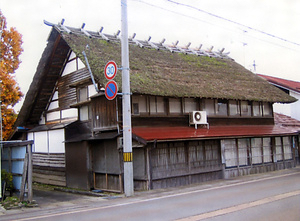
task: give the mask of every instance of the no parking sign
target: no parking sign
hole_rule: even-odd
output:
[[[116,96],[118,91],[118,87],[116,82],[112,80],[108,82],[105,87],[105,95],[108,100],[113,100]]]

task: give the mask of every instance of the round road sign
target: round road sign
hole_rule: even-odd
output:
[[[108,100],[112,100],[116,97],[118,89],[117,83],[114,81],[112,80],[108,82],[105,87],[105,95]]]
[[[106,65],[104,71],[106,79],[111,80],[116,76],[117,70],[117,66],[115,62],[113,61],[109,61]]]

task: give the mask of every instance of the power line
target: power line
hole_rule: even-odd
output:
[[[215,23],[206,21],[192,16],[172,10],[165,8],[161,6],[156,5],[146,2],[142,0],[133,0],[131,1],[136,1],[150,6],[156,8],[166,11],[182,16],[199,21],[204,23],[224,29],[228,31],[238,33],[238,31],[232,29]],[[263,42],[271,44],[287,49],[295,51],[300,51],[296,49],[288,47],[289,46],[284,46],[280,44],[268,41],[269,40],[259,38],[248,34],[247,36]],[[245,30],[244,31],[245,33]]]
[[[295,45],[300,46],[300,44],[296,42],[291,41],[284,38],[280,37],[277,36],[266,32],[258,29],[254,28],[251,27],[240,23],[214,14],[203,10],[187,4],[181,3],[171,0],[165,0],[171,3],[176,4],[178,5],[187,7],[198,11],[204,13],[222,20],[224,20],[228,22],[233,23],[233,24],[241,26],[250,30],[255,31],[268,36],[271,37],[278,39],[285,42],[290,43]]]

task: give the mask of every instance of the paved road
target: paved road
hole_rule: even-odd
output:
[[[300,220],[300,167],[288,170],[278,171],[266,174],[261,174],[236,178],[236,179],[216,181],[187,187],[168,190],[160,190],[137,193],[134,197],[109,200],[105,200],[96,198],[88,198],[82,203],[65,203],[58,206],[50,206],[42,208],[29,210],[24,210],[23,213],[8,214],[0,217],[0,220],[105,220],[141,220],[145,221],[150,220],[179,220],[183,221],[192,220],[241,220],[245,221],[250,220]]]

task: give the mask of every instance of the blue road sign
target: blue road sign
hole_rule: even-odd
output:
[[[112,80],[108,82],[105,87],[105,95],[108,100],[113,100],[116,96],[118,91],[118,87],[116,82]]]

